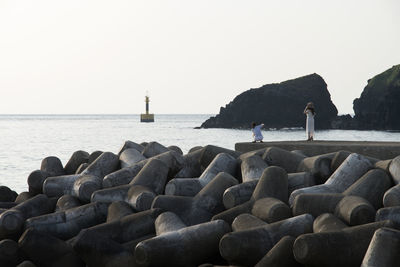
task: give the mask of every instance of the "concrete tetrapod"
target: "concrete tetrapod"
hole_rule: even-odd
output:
[[[400,184],[399,184],[392,187],[388,190],[385,193],[383,197],[383,206],[385,207],[400,206]]]
[[[129,204],[123,201],[115,201],[117,202],[113,202],[109,205],[107,213],[107,218],[106,222],[109,222],[122,219],[124,217],[133,213],[134,213],[134,211]]]
[[[105,176],[102,182],[103,189],[104,188],[108,188],[129,184],[133,179],[140,171],[148,161],[144,160],[140,162],[133,165],[134,166],[126,167],[111,173]]]
[[[154,156],[158,155],[162,153],[170,151],[168,148],[157,142],[154,141],[147,144],[142,152],[142,153],[146,158],[150,158]]]
[[[245,213],[236,217],[232,223],[232,229],[234,232],[239,231],[247,230],[253,228],[255,228],[261,226],[267,225],[268,224],[255,216],[247,213]]]
[[[161,161],[165,164],[166,164],[169,169],[168,178],[169,179],[173,178],[179,171],[183,168],[185,161],[184,157],[182,155],[175,151],[167,151],[151,158],[147,159],[148,160],[156,159]]]
[[[264,169],[268,167],[267,163],[259,156],[255,155],[249,157],[247,157],[243,159],[240,166],[241,166],[242,182],[247,182],[251,180],[258,180],[261,176],[264,170]]]
[[[74,246],[80,247],[84,249],[87,248],[92,248],[96,247],[95,242],[97,239],[113,240],[119,243],[125,243],[142,237],[151,234],[155,234],[155,227],[154,225],[156,218],[164,211],[160,209],[151,209],[122,217],[121,219],[96,225],[82,230],[77,236],[74,241]],[[91,236],[95,238],[95,240],[91,240]]]
[[[200,177],[201,173],[200,158],[202,153],[202,149],[201,148],[199,149],[194,151],[187,154],[183,156],[183,162],[184,162],[183,166],[175,176],[175,178]]]
[[[293,203],[292,210],[295,216],[308,213],[316,217],[324,213],[334,213],[337,205],[344,197],[344,195],[335,193],[315,194],[303,193],[305,194],[300,194],[296,196]]]
[[[369,159],[361,155],[354,153],[352,153],[339,167],[328,179],[325,184],[332,187],[339,192],[343,192],[368,171],[373,166]]]
[[[387,267],[398,266],[400,259],[400,253],[399,255],[400,247],[400,231],[393,229],[384,227],[377,230],[375,232],[370,243],[367,251],[362,262],[361,267]]]
[[[136,149],[137,150],[141,153],[143,152],[144,148],[145,147],[140,144],[138,144],[129,140],[125,141],[123,145],[119,151],[118,155],[121,155],[122,152],[127,149],[132,148]]]
[[[253,180],[246,182],[240,183],[227,189],[226,189],[223,195],[223,202],[226,209],[229,209],[246,202],[250,199],[257,185],[258,181],[258,178],[257,180]]]
[[[41,166],[40,170],[49,174],[49,176],[58,176],[65,175],[64,167],[63,166],[60,159],[56,157],[52,156],[42,159]]]
[[[240,204],[244,203],[250,199],[257,184],[259,179],[264,171],[268,166],[258,155],[252,155],[242,159],[241,167],[242,173],[242,178],[243,182],[235,186],[228,188],[224,193],[223,200],[225,208],[229,209]]]
[[[129,149],[125,149],[119,156],[121,167],[122,168],[133,166],[135,164],[141,161],[146,159],[137,149],[133,148],[127,148]]]
[[[367,250],[372,237],[375,231],[376,230],[382,227],[395,227],[394,223],[390,221],[382,221],[346,228],[342,230],[316,233],[305,234],[298,237],[295,242],[293,248],[294,255],[297,261],[307,266],[314,267],[335,267],[339,266],[344,267],[360,266],[364,256]]]
[[[298,167],[301,162],[305,157],[296,153],[293,153],[289,151],[276,147],[269,147],[265,152],[263,156],[262,157],[265,162],[270,166],[277,166],[281,167],[287,171],[288,173],[292,173],[297,172]]]
[[[60,197],[64,195],[72,195],[73,193],[73,187],[76,180],[81,177],[81,174],[73,174],[71,175],[66,175],[46,178],[43,184],[43,193],[47,195],[49,197]]]
[[[183,152],[181,148],[175,145],[170,145],[172,146],[168,146],[167,148],[172,151],[174,151],[181,155],[183,155]]]
[[[72,195],[78,197],[81,202],[85,203],[89,203],[91,198],[91,195],[96,191],[101,189],[102,187],[102,178],[99,177],[95,175],[85,174],[81,174],[81,176],[74,182],[73,186]]]
[[[237,159],[241,154],[240,152],[229,149],[224,148],[212,145],[207,145],[201,149],[202,152],[200,158],[200,163],[202,170],[205,170],[218,154],[223,153],[228,154],[234,158]]]
[[[279,242],[281,238],[287,235],[296,237],[302,234],[312,232],[312,226],[314,218],[309,214],[304,214],[267,225],[236,232],[229,233],[223,236],[219,245],[221,256],[229,262],[232,263],[248,266],[252,266],[262,259],[262,258],[275,244]]]
[[[390,174],[389,167],[390,169],[390,165],[392,161],[392,159],[387,159],[389,160],[382,160],[375,162],[374,167],[375,168],[380,169],[384,171],[389,174]]]
[[[103,182],[103,187],[106,188],[114,187],[116,186],[129,184],[136,176],[147,163],[152,160],[155,159],[159,160],[166,164],[169,169],[168,176],[170,178],[174,176],[182,167],[184,164],[184,158],[178,153],[174,151],[169,151],[162,153],[150,158],[141,161],[137,163],[132,166],[123,168],[112,173],[104,177]]]
[[[218,219],[222,219],[231,224],[235,218],[237,216],[243,213],[250,213],[252,209],[253,205],[256,200],[261,199],[267,197],[276,198],[286,203],[288,194],[287,173],[283,168],[275,166],[271,166],[266,168],[258,182],[250,200],[242,204],[236,206],[230,209],[224,211],[216,215],[212,218],[213,220]]]
[[[253,205],[251,213],[255,216],[268,223],[273,223],[285,219],[292,217],[292,212],[288,205],[280,200],[275,198],[270,198],[266,197],[268,198],[263,198],[255,201]]]
[[[127,199],[129,203],[135,210],[140,211],[150,209],[152,203],[155,197],[163,192],[167,180],[169,169],[165,163],[157,159],[153,159],[148,162],[138,174],[130,183],[131,186],[128,192]]]
[[[313,175],[310,174],[312,173],[306,172],[299,172],[295,173],[289,173],[288,176],[288,194],[290,195],[294,190],[298,189],[312,186],[316,185],[315,179]]]
[[[59,198],[58,199],[56,205],[56,211],[63,211],[72,208],[77,207],[82,205],[78,198],[71,195],[65,195]]]
[[[43,267],[67,267],[72,266],[77,267],[81,266],[84,267],[85,265],[81,259],[77,255],[72,248],[72,247],[65,242],[52,236],[32,229],[27,229],[23,234],[19,240],[19,246],[24,253],[31,260],[37,265]]]
[[[231,231],[230,227],[224,220],[217,220],[215,221],[203,223],[180,229],[180,230],[168,232],[153,238],[140,242],[135,249],[135,256],[136,262],[142,266],[190,266],[197,265],[213,257],[218,255],[218,247],[219,241],[223,235]]]
[[[0,202],[11,202],[15,201],[16,198],[18,194],[14,191],[13,191],[9,188],[6,186],[0,186]]]
[[[183,223],[183,222],[175,213],[171,212],[164,212],[159,215],[155,221],[155,228],[156,234],[157,236],[170,232],[177,231],[183,228],[187,227],[187,225]]]
[[[73,237],[78,234],[80,230],[86,228],[102,223],[106,221],[108,204],[95,202],[66,210],[39,216],[33,217],[27,220],[25,224],[25,229],[32,228],[38,231],[49,234],[60,239],[66,240]]]
[[[191,197],[160,195],[155,198],[152,204],[152,208],[159,208],[176,213],[184,222],[187,225],[193,225],[209,221],[212,217],[214,215],[225,209],[222,202],[222,196],[225,189],[238,183],[237,180],[228,173],[220,172],[217,176],[200,191],[195,197]]]
[[[367,200],[376,209],[380,209],[383,205],[382,199],[385,193],[392,185],[391,178],[383,170],[377,169],[372,169],[365,174],[351,186],[343,192],[344,195],[349,196],[358,196],[363,198]]]
[[[46,178],[47,178],[51,175],[49,173],[39,170],[37,170],[30,173],[27,179],[27,181],[29,188],[29,192],[35,195],[37,194],[41,194],[43,191],[42,192],[43,186],[43,184]]]
[[[293,206],[293,214],[297,215],[309,213],[316,217],[324,213],[332,213],[340,219],[352,226],[367,223],[374,221],[376,211],[368,201],[358,196],[346,196],[342,194],[300,194],[295,199]]]
[[[112,187],[94,191],[91,197],[91,202],[102,202],[111,203],[117,201],[123,201],[128,202],[127,198],[129,189],[133,186],[129,184],[125,185],[116,186]]]
[[[69,175],[70,174],[75,174],[80,165],[89,161],[89,153],[85,151],[79,150],[77,151],[75,151],[70,158],[64,168],[65,174]]]
[[[290,236],[284,236],[254,267],[298,267],[303,266],[295,260],[293,253],[293,245],[295,241],[295,238]]]
[[[136,186],[142,186],[143,200],[144,205],[150,201],[146,201],[147,197],[146,192],[150,192],[150,199],[154,194],[159,194],[163,191],[169,170],[165,163],[155,158],[150,159],[128,185],[123,185],[99,190],[94,192],[91,197],[91,201],[93,202],[97,201],[110,203],[116,201],[124,201],[128,202],[137,210],[136,201],[138,198],[140,199],[141,192],[136,191],[128,193],[130,189]],[[140,205],[140,201],[137,203]],[[138,193],[134,195],[135,192]]]
[[[22,192],[20,193],[19,193],[14,202],[18,204],[20,204],[26,201],[27,200],[28,200],[34,196],[36,195],[29,192]]]
[[[203,148],[203,146],[195,146],[191,148],[190,148],[188,152],[189,153],[199,150]]]
[[[304,193],[341,193],[351,186],[355,182],[369,170],[372,166],[371,162],[365,157],[355,153],[351,153],[346,159],[336,170],[329,178],[324,184],[309,187],[296,190],[292,192],[289,198],[289,204],[292,205],[294,200],[297,195]]]
[[[377,211],[375,219],[377,221],[391,220],[392,221],[399,224],[400,226],[400,206],[394,206],[392,207],[382,208]]]
[[[242,154],[238,157],[238,161],[241,163],[245,158],[253,156],[260,156],[262,159],[262,157],[267,149],[269,149],[266,147],[264,148],[262,148],[257,150],[253,150]]]
[[[316,156],[304,158],[300,163],[298,167],[297,172],[310,172],[315,178],[317,184],[321,184],[325,182],[329,177],[332,173],[331,169],[331,165],[332,159],[335,155],[335,153],[327,153],[329,154],[324,154]]]
[[[81,174],[67,175],[52,177],[46,179],[43,185],[43,193],[50,197],[60,197],[66,194],[77,196],[84,202],[89,202],[91,194],[95,191],[101,188],[104,176],[116,170],[119,166],[119,161],[118,156],[110,152],[104,152],[93,161]]]
[[[393,181],[396,185],[400,183],[400,156],[396,156],[391,162],[389,166],[389,171],[392,177]]]
[[[343,150],[340,150],[336,152],[335,155],[332,160],[331,166],[331,170],[334,172],[346,159],[352,152]],[[365,156],[371,163],[373,165],[376,167],[380,165],[380,164],[375,165],[379,161],[380,161],[379,159],[367,156]]]
[[[80,174],[85,175],[93,175],[98,177],[102,180],[106,175],[111,173],[115,171],[120,168],[120,164],[118,156],[111,152],[103,152],[101,155],[96,158],[96,160],[89,164],[89,166]]]
[[[18,235],[21,230],[26,219],[37,216],[49,213],[54,211],[56,202],[52,199],[49,199],[46,195],[40,194],[0,214],[0,239],[7,237],[11,235]]]
[[[333,157],[331,162],[331,166],[330,166],[332,171],[334,172],[343,162],[343,161],[347,159],[347,158],[351,153],[350,151],[340,150],[336,152],[334,157]]]
[[[165,195],[190,196],[194,196],[203,188],[215,178],[217,174],[221,172],[225,172],[230,174],[234,176],[236,172],[237,164],[236,159],[228,154],[224,153],[219,153],[214,159],[208,166],[206,170],[203,172],[199,178],[177,178],[170,180],[167,184],[165,188]]]
[[[82,163],[78,168],[75,173],[76,174],[81,174],[89,165],[89,163]]]
[[[332,214],[330,213],[324,213],[315,218],[313,225],[313,232],[315,233],[333,231],[337,231],[348,227],[344,222]]]
[[[98,151],[94,151],[91,153],[89,155],[88,165],[89,165],[95,161],[103,152],[104,151],[102,151],[96,150]]]
[[[335,209],[335,216],[347,223],[348,225],[353,226],[357,225],[366,224],[374,221],[375,217],[376,211],[372,205],[368,201],[363,198],[356,196],[345,196],[337,205]]]
[[[122,245],[122,243],[129,242],[155,233],[154,223],[158,215],[162,213],[162,209],[154,209],[140,212],[126,216],[121,219],[110,222],[97,225],[83,230],[77,235],[72,243],[73,248],[88,266],[135,266],[134,263],[133,252],[126,247]]]
[[[0,266],[5,267],[13,267],[17,265],[19,261],[19,255],[18,251],[19,247],[18,248],[18,243],[11,239],[4,239],[0,241]]]

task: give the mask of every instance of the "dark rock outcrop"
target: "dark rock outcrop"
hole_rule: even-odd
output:
[[[400,65],[396,65],[382,73],[369,80],[360,97],[354,100],[353,105],[355,114],[354,119],[355,128],[360,129],[389,130],[400,130]]]
[[[219,115],[210,118],[201,125],[202,128],[249,128],[252,121],[259,123],[264,123],[266,128],[305,127],[305,116],[303,113],[304,108],[309,101],[314,102],[316,110],[316,129],[326,129],[331,128],[331,122],[337,117],[337,110],[331,99],[330,94],[327,89],[327,85],[321,76],[316,73],[276,84],[271,84],[265,85],[260,88],[248,90],[239,95],[232,101],[224,107],[221,107]]]

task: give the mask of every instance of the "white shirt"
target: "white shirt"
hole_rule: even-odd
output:
[[[257,140],[262,140],[263,138],[263,137],[261,133],[261,129],[264,125],[265,124],[261,124],[256,126],[252,129],[254,135],[254,139]]]

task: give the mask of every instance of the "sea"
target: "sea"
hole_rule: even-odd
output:
[[[31,172],[40,168],[42,159],[49,156],[57,156],[65,166],[73,152],[83,150],[90,153],[94,151],[108,151],[117,153],[127,139],[138,143],[156,141],[166,146],[175,145],[181,148],[183,153],[187,153],[194,146],[204,146],[210,144],[234,150],[235,143],[252,141],[252,135],[250,130],[228,129],[194,129],[214,114],[155,114],[155,123],[140,123],[140,114],[128,115],[0,115],[0,185],[5,185],[19,193],[28,190],[27,179]],[[399,141],[400,141],[400,132],[378,131],[332,130],[317,130],[315,134],[315,140]],[[291,129],[263,129],[264,141],[301,140],[306,140],[305,131],[301,127]]]

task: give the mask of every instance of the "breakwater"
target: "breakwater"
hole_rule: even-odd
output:
[[[245,153],[211,145],[194,147],[184,154],[178,146],[165,146],[157,142],[141,143],[126,141],[117,153],[98,151],[75,151],[64,165],[56,156],[48,156],[41,161],[40,168],[31,172],[27,179],[29,191],[17,194],[5,186],[0,187],[0,266],[225,266],[395,266],[400,259],[397,251],[400,246],[400,155],[384,159],[344,150],[326,152],[315,147],[312,154],[305,150],[288,150],[274,146],[265,146]]]

